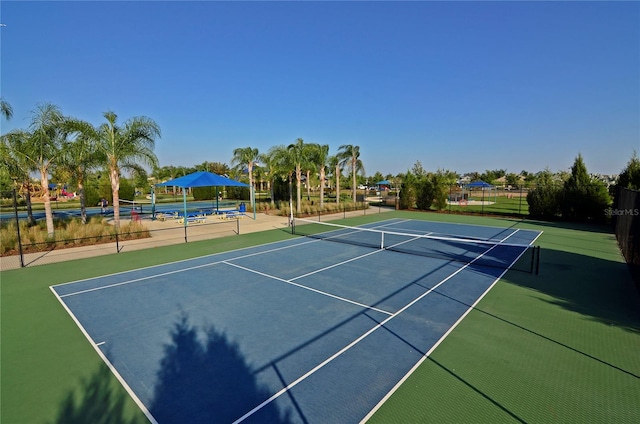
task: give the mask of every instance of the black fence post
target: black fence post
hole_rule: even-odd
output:
[[[17,208],[17,195],[15,187],[13,190],[13,203],[16,223],[17,233],[17,237],[19,250],[20,262],[21,267],[25,267],[24,262],[23,251],[21,242],[20,227],[19,218]]]
[[[116,248],[118,254],[120,252],[119,243],[118,231],[116,230],[115,234],[116,242]]]
[[[520,187],[519,200],[519,211],[518,213],[521,217],[522,213],[522,197],[523,191],[522,187]]]

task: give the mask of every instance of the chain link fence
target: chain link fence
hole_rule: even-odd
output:
[[[150,213],[133,213],[124,216],[118,231],[112,225],[91,227],[72,220],[68,221],[68,225],[75,228],[56,229],[55,238],[47,238],[41,220],[34,226],[29,225],[26,218],[19,219],[17,214],[3,222],[0,240],[0,270],[6,270],[134,250],[204,240],[241,234],[245,228],[249,231],[254,231],[252,227],[259,223],[251,218],[252,210],[245,213],[239,213],[189,217],[186,225],[180,216],[158,219]],[[388,210],[379,205],[374,207],[364,202],[339,204],[324,210],[306,207],[301,214],[293,213],[295,217],[330,217],[333,219]],[[290,210],[271,210],[263,207],[258,213],[278,219],[280,225],[287,225],[291,215]]]
[[[619,188],[617,205],[609,210],[614,226],[617,240],[622,253],[629,267],[637,288],[640,290],[640,191],[624,188]]]

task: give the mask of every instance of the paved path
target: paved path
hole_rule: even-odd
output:
[[[185,243],[185,234],[184,225],[175,220],[161,221],[153,221],[144,219],[143,224],[151,233],[151,238],[147,238],[122,242],[117,247],[115,242],[63,249],[55,249],[51,251],[24,254],[24,262],[27,267],[111,254],[115,254],[118,247],[123,251],[131,251],[182,243]],[[288,227],[288,217],[258,213],[255,220],[250,212],[247,217],[240,220],[239,226],[241,234],[277,229],[284,229]],[[194,241],[223,237],[233,235],[237,228],[235,221],[213,225],[205,224],[191,224],[188,229],[188,241]],[[324,220],[337,219],[344,217],[361,216],[365,214],[383,213],[394,209],[373,207],[365,211],[341,212],[335,214],[322,216]],[[0,271],[21,268],[19,256],[8,256],[0,258]],[[216,222],[214,217],[208,217],[209,222]],[[129,221],[122,219],[123,224]]]

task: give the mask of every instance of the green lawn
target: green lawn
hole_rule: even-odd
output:
[[[505,196],[492,197],[486,196],[485,201],[495,202],[493,204],[479,205],[468,205],[464,206],[454,205],[449,205],[445,211],[482,214],[493,215],[524,216],[528,215],[529,209],[526,196],[509,198]],[[479,201],[483,199],[480,197],[476,196],[471,199]]]
[[[541,271],[539,276],[515,272],[507,274],[420,367],[416,370],[371,419],[371,423],[424,422],[452,423],[465,422],[616,422],[640,422],[640,299],[611,234],[607,229],[459,215],[407,212],[364,215],[343,222],[355,224],[387,218],[391,216],[543,230]],[[108,422],[143,423],[146,419],[101,361],[78,328],[50,291],[50,285],[287,238],[289,234],[281,229],[209,241],[184,244],[127,253],[3,272],[0,283],[1,294],[0,421],[4,423],[71,423],[106,422],[105,415],[113,419]]]

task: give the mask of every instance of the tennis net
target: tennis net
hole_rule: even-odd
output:
[[[147,202],[133,201],[123,199],[119,199],[119,205],[122,213],[127,213],[127,211],[134,212],[141,214],[143,213],[143,205],[146,205],[147,212],[151,213],[151,203]]]
[[[539,248],[533,245],[521,244],[515,244],[491,240],[486,240],[424,234],[408,233],[362,227],[355,227],[296,218],[292,226],[292,233],[298,235],[326,241],[349,244],[371,248],[440,259],[479,266],[509,269],[531,273],[538,273],[539,265]]]

